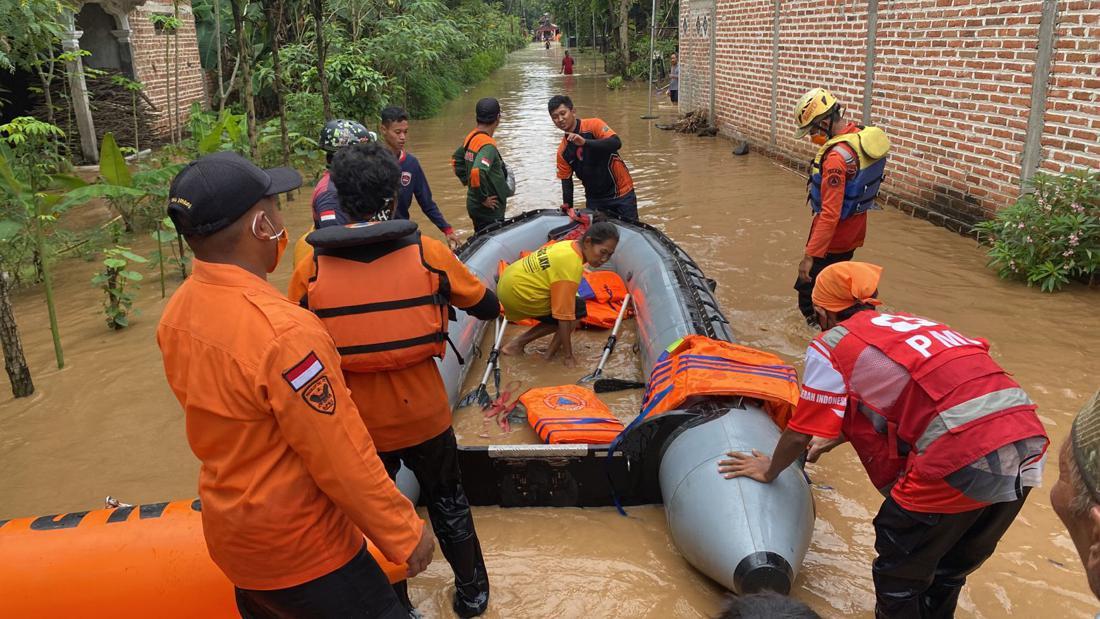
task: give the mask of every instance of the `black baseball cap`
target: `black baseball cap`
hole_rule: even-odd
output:
[[[498,100],[494,98],[481,98],[476,105],[476,121],[481,122],[490,123],[496,121],[501,114],[501,109]]]
[[[262,169],[235,152],[223,151],[204,156],[192,162],[179,172],[171,183],[167,210],[178,231],[186,236],[207,236],[227,227],[242,216],[263,198],[293,190],[301,185],[302,179],[298,172],[289,168]]]

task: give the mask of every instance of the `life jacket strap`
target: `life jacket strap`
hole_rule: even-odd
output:
[[[426,335],[417,337],[371,344],[338,347],[338,353],[344,356],[387,351],[426,344],[441,343],[449,338],[444,334],[439,332],[435,332]]]
[[[328,318],[358,314],[404,309],[426,305],[448,305],[447,299],[442,294],[435,294],[417,297],[380,302],[313,310],[319,318]]]

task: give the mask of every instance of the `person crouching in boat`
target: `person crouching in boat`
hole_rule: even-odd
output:
[[[598,268],[607,262],[615,252],[619,239],[618,230],[611,222],[595,222],[579,240],[558,242],[541,248],[528,256],[509,265],[500,276],[497,291],[507,319],[512,322],[532,318],[541,322],[502,347],[501,353],[521,356],[528,344],[543,337],[554,334],[545,356],[549,361],[560,348],[565,367],[574,367],[576,363],[571,344],[571,335],[579,319],[586,315],[585,303],[577,294],[586,263],[589,267]]]
[[[483,556],[461,480],[451,408],[435,359],[444,357],[451,304],[484,321],[499,317],[499,302],[441,241],[420,235],[415,222],[393,218],[402,176],[396,157],[382,144],[361,142],[337,151],[330,169],[350,224],[313,231],[307,240],[314,249],[310,258],[297,263],[291,284],[291,298],[316,313],[335,341],[348,387],[390,477],[395,478],[402,462],[416,475],[439,544],[455,575],[454,611],[462,618],[484,613],[489,600],[489,583]]]
[[[810,463],[843,442],[850,441],[873,484],[886,497],[874,519],[876,557],[872,565],[877,618],[952,617],[967,577],[988,559],[1022,507],[1032,487],[1039,486],[1048,439],[1033,402],[1015,380],[990,357],[988,341],[969,338],[937,322],[907,314],[879,312],[876,308],[880,266],[857,262],[842,262],[822,269],[813,288],[812,299],[822,332],[808,346],[800,401],[771,456],[730,452],[717,468],[727,478],[744,476],[768,484],[805,452]]]

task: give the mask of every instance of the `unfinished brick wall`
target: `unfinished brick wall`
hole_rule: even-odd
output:
[[[129,15],[133,61],[136,78],[144,84],[146,93],[156,107],[152,129],[155,134],[162,136],[168,134],[170,114],[174,109],[175,99],[169,104],[166,83],[171,80],[167,87],[174,93],[175,86],[176,38],[156,31],[152,19],[153,14],[173,15],[173,4],[150,1],[134,9]],[[205,106],[208,102],[199,55],[194,18],[192,14],[190,0],[179,0],[179,17],[181,24],[178,37],[179,51],[179,118],[184,125],[189,117],[191,104],[196,101]],[[169,52],[167,64],[165,58],[166,45]]]
[[[1063,172],[1073,168],[1096,168],[1100,159],[1100,0],[1079,0],[1065,3],[1059,14],[1046,111],[1042,144],[1046,156],[1040,166],[1044,171]]]
[[[1044,4],[1041,0],[878,0],[870,120],[888,132],[894,145],[884,187],[885,202],[960,231],[1014,201],[1020,193],[1021,179],[1033,172],[1023,166],[1033,90]],[[798,97],[812,86],[825,86],[843,102],[847,118],[859,122],[863,114],[871,5],[867,0],[782,0],[779,4],[778,40],[775,36],[776,0],[717,0],[715,116],[722,133],[743,135],[758,149],[802,170],[815,151],[808,141],[793,139],[792,108]],[[1040,170],[1061,172],[1075,168],[1100,168],[1100,0],[1066,0],[1058,1],[1044,120],[1032,128],[1042,134],[1035,160]],[[681,54],[694,58],[709,54],[709,41],[685,35],[681,20]],[[708,107],[709,98],[688,98],[681,111]],[[707,73],[709,62],[697,60],[689,68]],[[682,0],[682,15],[700,0]],[[773,66],[772,51],[776,41],[780,52]],[[710,75],[695,75],[693,81],[705,83]]]

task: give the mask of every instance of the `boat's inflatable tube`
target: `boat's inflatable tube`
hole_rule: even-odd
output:
[[[199,500],[133,506],[6,521],[0,520],[0,553],[4,567],[0,569],[0,617],[78,617],[97,616],[180,618],[238,618],[232,585],[209,557],[203,538]],[[388,562],[371,543],[368,549],[393,583],[404,578],[406,567]]]
[[[607,459],[626,458],[634,496],[664,498],[672,538],[691,563],[722,585],[741,594],[767,589],[788,593],[807,550],[814,519],[812,499],[806,479],[797,466],[785,471],[775,483],[766,485],[744,478],[726,481],[717,472],[717,462],[729,450],[772,452],[780,431],[756,401],[746,399],[711,400],[631,424]],[[686,335],[697,334],[732,342],[736,340],[713,295],[713,284],[687,254],[656,229],[644,224],[615,221],[621,235],[617,250],[606,267],[621,275],[635,300],[638,348],[643,374],[648,376],[665,348]],[[551,230],[570,225],[570,219],[554,210],[528,212],[479,234],[459,250],[459,256],[486,285],[494,289],[498,260],[511,261],[545,243]],[[470,359],[486,325],[459,311],[458,327],[450,329],[460,353]],[[533,478],[542,467],[537,461],[538,449],[515,446],[490,446],[489,453],[518,462],[525,457]],[[452,405],[459,399],[465,371],[450,354],[440,364]],[[524,479],[515,484],[528,496],[535,481]],[[647,487],[660,483],[656,497]],[[564,455],[547,451],[546,458]]]

